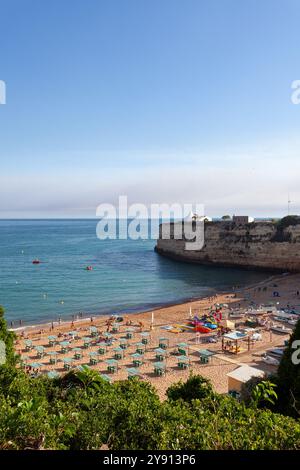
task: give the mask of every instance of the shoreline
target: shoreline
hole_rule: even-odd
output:
[[[206,294],[200,297],[188,298],[176,302],[164,303],[145,309],[141,308],[134,312],[126,311],[117,314],[109,313],[101,314],[91,313],[83,317],[71,319],[73,318],[63,319],[62,317],[60,322],[57,320],[50,320],[39,323],[32,323],[9,328],[9,331],[14,331],[16,334],[28,331],[34,332],[36,330],[51,328],[53,323],[54,328],[62,328],[72,323],[79,326],[89,324],[91,323],[91,317],[95,324],[108,321],[106,320],[114,315],[121,317],[131,317],[135,318],[140,316],[143,318],[150,313],[158,314],[167,309],[189,307],[200,302],[208,302],[212,297],[217,298],[234,294],[242,294],[269,283],[297,276],[297,274],[291,273],[283,273],[279,274],[275,274],[266,277],[266,279],[250,284],[239,287],[232,286],[232,289],[221,290],[219,291],[215,289],[211,296]]]

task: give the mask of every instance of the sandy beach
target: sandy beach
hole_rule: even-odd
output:
[[[125,341],[124,357],[118,361],[118,372],[109,375],[113,381],[128,378],[128,368],[132,368],[132,355],[143,338],[148,338],[143,357],[143,363],[139,369],[141,379],[150,381],[154,385],[163,400],[167,389],[173,383],[188,377],[191,371],[209,378],[217,392],[227,393],[227,373],[233,370],[240,364],[254,365],[268,372],[274,371],[274,366],[267,365],[261,359],[261,354],[270,348],[281,346],[289,336],[260,329],[262,339],[249,350],[236,355],[222,353],[221,342],[206,344],[206,334],[197,334],[193,330],[180,331],[180,326],[186,325],[191,316],[207,314],[215,304],[223,304],[223,314],[225,319],[233,308],[243,309],[252,305],[273,304],[280,308],[290,307],[300,311],[300,297],[298,291],[300,287],[300,274],[293,275],[275,275],[258,284],[241,289],[235,288],[231,291],[176,305],[160,308],[153,311],[154,321],[152,325],[152,312],[142,312],[123,316],[123,321],[119,323],[119,331],[113,333],[113,343],[95,365],[90,365],[90,357],[98,350],[97,341],[91,337],[91,327],[96,327],[101,337],[108,329],[107,322],[110,316],[101,316],[66,322],[32,326],[17,329],[16,351],[21,354],[27,364],[38,362],[41,366],[41,372],[45,373],[54,370],[60,373],[65,373],[63,359],[68,358],[73,367],[86,364],[104,374],[108,374],[106,361],[113,358],[114,348],[119,346],[120,342]],[[159,345],[161,338],[165,338],[168,344],[165,363],[168,370],[164,376],[154,375],[155,350]],[[174,355],[178,343],[186,343],[188,347],[189,368],[181,370],[178,366],[178,356]],[[205,347],[214,353],[212,360],[206,365],[200,363],[198,350]],[[55,364],[49,364],[49,354],[50,350],[58,358]],[[57,335],[57,344],[49,346],[49,335]],[[36,346],[42,346],[45,352],[42,357],[37,358]],[[74,348],[81,348],[80,358],[73,360]],[[59,342],[68,341],[65,352],[61,353],[61,346]],[[125,340],[129,328],[133,328],[132,338]],[[25,343],[29,339],[32,343],[32,348],[27,352]],[[77,331],[77,339],[67,335],[71,331]],[[83,344],[85,337],[90,337],[89,343],[84,349]],[[173,326],[173,330],[167,329]]]

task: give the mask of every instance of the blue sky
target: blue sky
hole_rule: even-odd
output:
[[[94,216],[98,203],[116,201],[119,194],[127,194],[130,202],[196,202],[205,204],[207,213],[214,215],[231,212],[258,215],[285,215],[289,191],[291,195],[293,212],[300,212],[299,174],[300,170],[300,107],[291,103],[291,83],[300,77],[299,47],[300,39],[300,4],[298,0],[185,0],[50,0],[0,0],[0,79],[6,82],[8,103],[0,106],[0,217],[58,217]]]

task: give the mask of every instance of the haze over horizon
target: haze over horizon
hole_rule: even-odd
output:
[[[295,0],[270,0],[247,2],[228,0],[209,2],[171,0],[95,2],[54,1],[47,3],[30,0],[0,1],[1,28],[0,80],[5,81],[7,92],[6,105],[0,105],[0,218],[66,218],[96,217],[96,207],[103,202],[117,204],[119,195],[127,194],[129,203],[204,203],[206,214],[215,217],[227,214],[247,214],[257,217],[279,217],[287,215],[288,196],[291,200],[290,213],[300,213],[300,134],[300,105],[291,104],[292,82],[300,78],[298,45],[299,37],[300,4]]]

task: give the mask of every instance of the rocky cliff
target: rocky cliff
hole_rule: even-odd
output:
[[[285,218],[278,222],[256,222],[245,224],[238,224],[231,222],[206,222],[204,230],[205,236],[205,244],[201,250],[191,251],[185,251],[185,239],[174,239],[174,224],[170,223],[171,239],[162,239],[160,226],[160,237],[157,241],[156,250],[159,254],[182,261],[201,264],[227,266],[283,272],[287,271],[294,272],[300,272],[300,220],[291,220]]]

